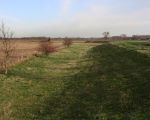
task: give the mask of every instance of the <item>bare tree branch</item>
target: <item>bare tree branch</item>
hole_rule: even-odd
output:
[[[3,56],[2,63],[3,71],[4,69],[5,73],[6,75],[8,71],[8,67],[11,60],[11,58],[14,52],[15,47],[13,42],[12,41],[12,37],[13,39],[14,32],[11,31],[4,23],[5,22],[2,22],[0,28],[0,35],[2,39],[2,50],[1,48]]]

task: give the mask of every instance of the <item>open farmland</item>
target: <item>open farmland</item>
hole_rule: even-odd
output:
[[[32,40],[32,39],[30,40],[26,39],[28,40],[24,39],[26,40],[14,40],[12,41],[12,45],[14,48],[14,53],[12,57],[14,64],[29,58],[33,56],[34,55],[39,52],[38,49],[39,51],[39,47],[41,43],[41,40]],[[61,39],[60,41],[58,40],[56,41],[52,41],[52,44],[57,47],[59,48],[57,49],[61,49],[65,46],[63,46],[63,42]],[[0,40],[0,57],[1,55],[0,59],[2,59],[3,55],[2,54],[2,43]],[[77,44],[84,43],[84,41],[74,41],[74,44]]]
[[[38,48],[39,44],[39,42],[37,41],[33,41],[35,42],[30,41],[26,42],[26,41],[13,40],[11,43],[11,45],[13,48],[13,54],[11,56],[11,60],[12,58],[10,65],[12,65],[22,61],[30,57],[34,54],[37,53]],[[0,52],[0,57],[1,55],[0,59],[0,63],[2,60],[4,55],[3,48],[3,44],[1,40],[0,43],[0,49],[1,47]]]
[[[0,119],[3,120],[98,120],[146,120],[150,119],[150,66],[150,56],[149,58],[150,50],[150,42],[148,41],[141,42],[137,41],[118,41],[111,43],[75,43],[70,47],[61,49],[57,52],[53,53],[48,56],[43,56],[37,57],[33,56],[26,60],[10,68],[7,75],[0,74]],[[17,43],[23,46],[21,48],[32,51],[38,46],[38,43],[26,42],[19,42]],[[56,43],[60,45],[62,43]]]
[[[36,54],[39,54],[39,47],[41,43],[41,41],[39,40],[13,40],[11,41],[11,45],[14,49],[13,48],[13,52],[10,58],[11,59],[10,62],[12,62],[8,65],[10,66],[14,65],[23,61],[27,59],[28,59]],[[4,53],[2,49],[3,49],[3,44],[1,40],[0,42],[0,64],[2,64],[4,54],[2,53]],[[58,49],[60,49],[64,46],[62,46],[62,42],[53,41],[53,45],[58,47]]]

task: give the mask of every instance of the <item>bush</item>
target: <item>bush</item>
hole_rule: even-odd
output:
[[[63,45],[66,47],[70,47],[73,43],[71,39],[67,38],[65,38],[64,42],[63,40]]]
[[[56,48],[51,41],[43,41],[45,42],[41,42],[39,46],[39,50],[42,54],[46,55],[50,55],[48,54],[52,53],[56,51]]]

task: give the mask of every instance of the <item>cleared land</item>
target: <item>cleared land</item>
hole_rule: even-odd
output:
[[[141,42],[133,41],[124,41],[122,42],[115,42],[108,44],[103,44],[81,43],[75,44],[69,48],[62,49],[58,52],[51,54],[48,56],[36,57],[32,57],[22,63],[18,64],[10,69],[8,75],[0,75],[0,119],[5,120],[70,120],[97,120],[95,119],[104,120],[143,120],[150,119],[150,55],[150,42],[148,41]]]

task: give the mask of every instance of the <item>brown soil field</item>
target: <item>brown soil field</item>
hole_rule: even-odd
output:
[[[38,54],[38,50],[40,43],[40,41],[20,40],[14,40],[11,42],[11,46],[15,47],[14,48],[13,53],[9,61],[10,61],[9,64],[11,66],[15,64],[23,61],[24,60],[28,59],[33,56],[33,55]],[[3,55],[3,50],[2,50],[3,48],[2,41],[0,41],[0,64],[1,64],[0,66],[2,66],[3,62],[4,54]],[[62,46],[62,41],[58,42],[60,41],[53,41],[54,46],[58,46],[58,48],[61,48]]]

